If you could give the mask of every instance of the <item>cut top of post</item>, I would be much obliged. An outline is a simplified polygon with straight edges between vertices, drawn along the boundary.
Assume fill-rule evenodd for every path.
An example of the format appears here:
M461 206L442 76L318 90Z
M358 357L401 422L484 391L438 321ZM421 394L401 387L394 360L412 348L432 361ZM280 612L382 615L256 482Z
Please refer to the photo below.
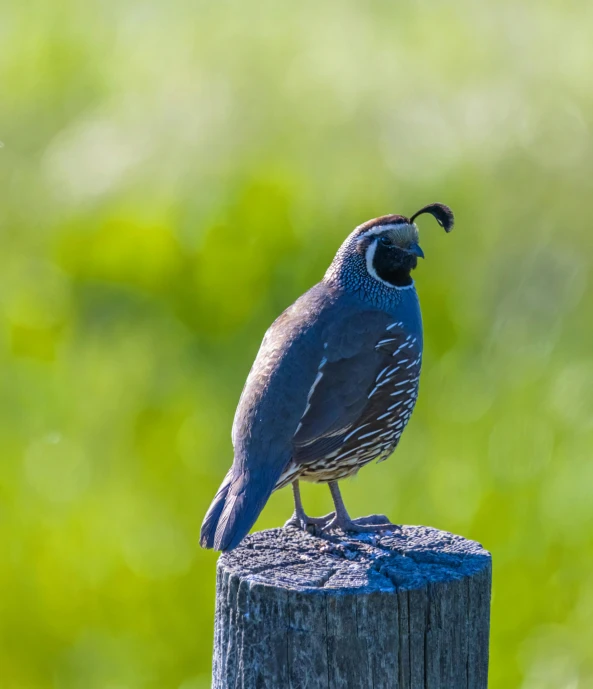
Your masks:
M376 591L402 591L422 588L432 583L449 582L473 576L491 567L491 555L480 544L453 534L425 526L403 526L401 532L376 534L344 535L330 539L315 537L294 528L274 529L255 533L247 537L238 548L221 556L218 566L229 573L237 575L242 581L304 592L339 590L346 592L369 593Z

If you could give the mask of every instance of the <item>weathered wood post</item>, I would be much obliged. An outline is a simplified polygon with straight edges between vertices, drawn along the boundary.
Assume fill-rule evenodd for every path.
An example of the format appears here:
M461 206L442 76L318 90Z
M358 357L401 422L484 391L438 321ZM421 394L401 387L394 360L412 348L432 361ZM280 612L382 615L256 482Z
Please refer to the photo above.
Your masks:
M491 575L491 555L477 543L433 528L405 526L399 534L344 536L327 541L293 529L276 529L252 534L237 549L220 557L218 566L213 677L212 689L485 689L487 685Z

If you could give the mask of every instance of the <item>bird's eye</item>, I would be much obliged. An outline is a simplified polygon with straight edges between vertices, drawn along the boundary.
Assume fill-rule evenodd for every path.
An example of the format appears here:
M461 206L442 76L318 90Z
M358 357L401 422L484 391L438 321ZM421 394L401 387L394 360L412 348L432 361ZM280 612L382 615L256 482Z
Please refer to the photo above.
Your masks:
M379 237L379 241L382 245L386 246L390 246L392 244L391 243L390 239L386 236L381 236Z

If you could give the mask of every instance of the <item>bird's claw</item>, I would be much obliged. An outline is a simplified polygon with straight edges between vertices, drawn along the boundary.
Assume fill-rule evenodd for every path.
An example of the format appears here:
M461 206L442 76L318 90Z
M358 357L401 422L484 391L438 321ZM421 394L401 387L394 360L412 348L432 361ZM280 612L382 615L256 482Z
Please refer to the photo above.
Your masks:
M284 528L296 528L311 533L316 533L319 531L323 531L334 518L336 514L333 512L321 517L310 517L306 515L302 516L294 513L290 519L284 524Z
M326 530L331 530L338 529L347 533L370 533L382 531L400 531L401 529L398 525L392 524L385 515L380 515L376 514L351 520L351 519L336 517L326 526Z

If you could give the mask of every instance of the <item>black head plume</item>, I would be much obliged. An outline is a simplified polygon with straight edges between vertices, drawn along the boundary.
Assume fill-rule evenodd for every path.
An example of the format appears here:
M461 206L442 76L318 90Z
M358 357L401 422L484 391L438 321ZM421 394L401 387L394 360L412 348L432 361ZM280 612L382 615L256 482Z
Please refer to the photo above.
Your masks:
M454 215L450 208L443 204L437 203L433 203L425 206L418 211L410 218L410 222L414 223L414 219L418 217L419 215L427 213L432 215L440 225L444 228L446 232L450 232L453 228L454 224Z

